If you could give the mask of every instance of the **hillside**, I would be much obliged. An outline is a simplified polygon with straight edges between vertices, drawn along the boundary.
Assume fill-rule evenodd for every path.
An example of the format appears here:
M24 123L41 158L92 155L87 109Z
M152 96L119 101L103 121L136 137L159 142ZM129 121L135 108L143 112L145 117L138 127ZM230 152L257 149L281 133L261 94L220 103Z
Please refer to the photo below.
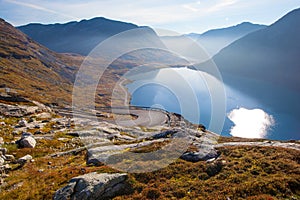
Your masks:
M300 21L300 8L291 12L270 26L266 28L250 34L238 40L224 49L218 54L213 59L220 69L222 73L229 73L234 76L241 77L251 77L257 80L263 80L294 89L299 91L299 88L297 72L299 68L299 61L300 43L300 28L298 25Z
M2 88L7 87L26 97L46 103L70 102L70 94L72 90L72 83L74 80L76 72L83 58L76 55L58 54L53 52L37 43L5 21L1 19L0 24L0 58L1 56L0 65L0 84Z
M297 105L300 99L298 92L300 88L300 84L298 74L300 66L300 60L299 56L300 50L300 29L298 25L300 21L300 8L291 12L270 26L266 28L250 34L238 40L224 49L218 54L213 59L223 75L224 82L237 89L256 98L273 109L282 112L294 115L299 116L300 107Z

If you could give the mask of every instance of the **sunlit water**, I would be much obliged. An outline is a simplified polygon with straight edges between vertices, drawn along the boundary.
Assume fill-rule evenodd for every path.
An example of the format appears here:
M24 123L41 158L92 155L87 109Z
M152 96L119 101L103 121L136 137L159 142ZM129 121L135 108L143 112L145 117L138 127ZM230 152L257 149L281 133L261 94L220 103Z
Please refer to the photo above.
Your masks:
M171 112L183 114L182 115L188 120L194 123L200 123L211 129L215 128L210 126L212 118L212 109L218 107L212 104L211 97L209 90L214 90L213 84L208 87L204 77L212 78L210 75L185 68L167 68L133 76L127 77L134 81L127 85L130 93L132 94L131 105L149 107L161 108ZM251 138L290 139L299 139L299 134L294 134L300 130L298 129L297 120L288 115L280 113L274 113L272 109L264 106L260 103L258 99L255 99L224 84L226 106L226 110L223 114L225 118L224 127L218 133L225 136L231 135L241 137ZM214 79L216 82L220 80ZM221 98L218 102L222 102Z

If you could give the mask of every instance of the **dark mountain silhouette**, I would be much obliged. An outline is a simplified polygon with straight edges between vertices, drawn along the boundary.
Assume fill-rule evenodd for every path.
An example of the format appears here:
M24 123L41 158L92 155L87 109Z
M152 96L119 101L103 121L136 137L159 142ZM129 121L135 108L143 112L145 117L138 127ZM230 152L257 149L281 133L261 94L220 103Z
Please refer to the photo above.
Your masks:
M267 28L252 33L236 41L222 50L213 59L225 77L230 76L267 82L271 84L282 86L299 92L300 86L300 80L298 74L300 70L300 28L299 24L300 20L300 8L291 12Z
M280 127L278 130L283 134L295 135L299 131L298 120L300 117L300 93L300 81L299 77L300 67L300 9L296 9L283 17L273 24L266 28L249 34L233 43L219 52L213 59L220 71L226 84L256 99L268 112L277 114L280 119L276 125ZM202 64L204 71L210 71L207 68L209 62Z
M95 47L101 42L106 39L121 32L134 29L139 28L138 26L134 24L111 20L101 17L88 20L83 20L79 22L71 22L64 24L52 24L48 25L38 24L29 24L24 26L18 27L21 31L28 35L33 39L52 50L57 52L66 53L77 53L83 55L88 55L91 50ZM150 35L157 37L153 30L149 28L148 30Z
M190 43L183 39L186 37L190 38L198 42L207 52L210 56L214 56L217 53L222 49L227 46L231 43L240 38L252 32L265 28L266 26L262 25L254 24L248 22L244 22L235 26L225 28L210 30L202 34L193 33L181 36L168 36L162 37L162 40L167 43L178 43L182 44L183 42Z

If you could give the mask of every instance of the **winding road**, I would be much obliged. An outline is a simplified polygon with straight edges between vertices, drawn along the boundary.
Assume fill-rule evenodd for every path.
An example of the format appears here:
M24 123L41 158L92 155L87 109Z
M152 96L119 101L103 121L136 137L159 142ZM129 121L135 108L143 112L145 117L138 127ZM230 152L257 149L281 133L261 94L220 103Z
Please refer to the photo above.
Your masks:
M137 126L143 126L148 127L161 126L161 125L169 123L170 119L169 114L165 111L157 109L146 108L130 107L120 107L116 108L112 107L113 108L107 107L99 107L95 110L88 112L81 112L74 110L70 109L66 109L58 110L58 113L63 116L82 118L91 118L89 117L93 115L95 116L96 115L92 113L97 113L96 117L99 112L104 112L111 113L119 115L131 115L137 117L136 119L129 120L125 120L121 118L115 117L117 118L113 120L117 125L130 127Z

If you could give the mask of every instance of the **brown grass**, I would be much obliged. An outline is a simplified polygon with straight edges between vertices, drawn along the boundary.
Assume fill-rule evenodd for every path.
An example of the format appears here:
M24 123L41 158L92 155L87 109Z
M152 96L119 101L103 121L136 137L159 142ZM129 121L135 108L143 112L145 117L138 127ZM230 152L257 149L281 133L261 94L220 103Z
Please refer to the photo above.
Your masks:
M139 174L132 174L131 177L134 183L135 191L133 194L115 198L118 199L158 199L157 195L162 199L178 199L182 198L187 199L225 199L228 197L233 200L238 199L300 199L300 156L298 151L279 148L247 147L227 147L218 149L222 154L221 158L224 162L218 161L212 164L208 164L204 162L191 163L179 160L165 168L155 172ZM221 169L212 174L209 172L219 164ZM147 198L148 193L153 194L152 198ZM157 188L159 191L152 189Z

